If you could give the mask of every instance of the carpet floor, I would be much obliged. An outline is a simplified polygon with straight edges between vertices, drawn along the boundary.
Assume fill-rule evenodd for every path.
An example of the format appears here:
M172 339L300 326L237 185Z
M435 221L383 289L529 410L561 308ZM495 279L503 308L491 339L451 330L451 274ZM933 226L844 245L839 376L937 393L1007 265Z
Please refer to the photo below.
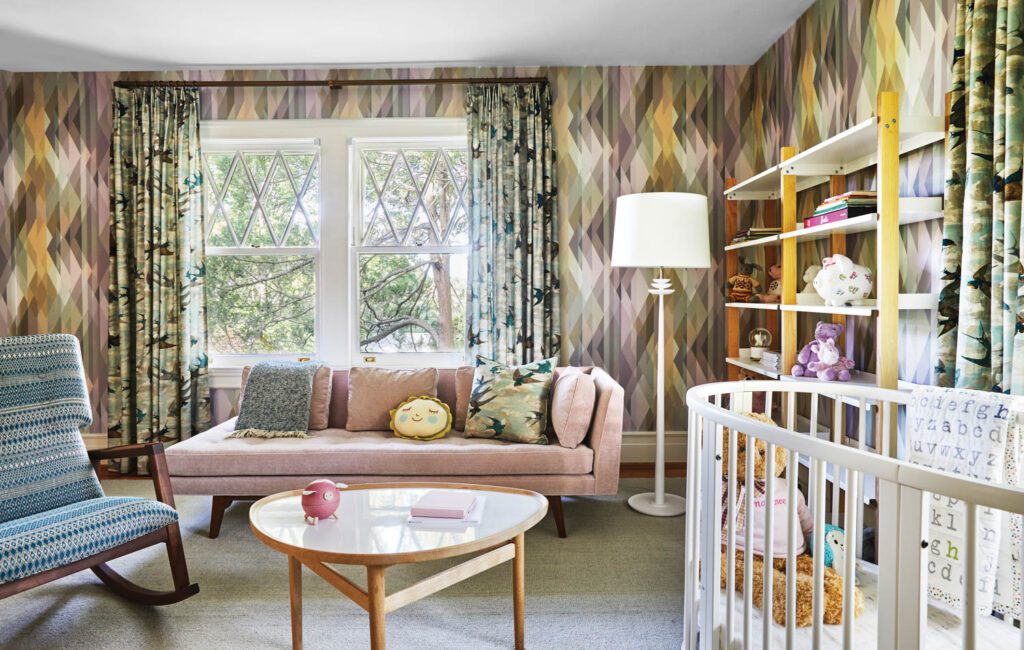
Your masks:
M200 585L201 593L181 603L161 608L138 606L111 594L89 570L0 601L0 647L26 650L37 648L202 648L290 648L287 560L258 541L248 528L248 503L234 504L227 513L219 539L207 539L209 497L183 496L177 498L191 578ZM550 515L526 534L526 647L558 649L675 649L680 647L683 580L683 518L660 519L637 514L626 507L626 497L649 489L650 480L624 479L618 496L564 499L568 539L558 539ZM386 631L389 649L484 649L512 647L511 563L504 564L388 615ZM362 649L369 646L367 613L311 573L304 571L304 639L306 648ZM149 588L168 589L171 581L162 544L113 563L125 576ZM448 560L398 567L388 570L388 591L398 590L459 560ZM149 481L104 481L108 495L153 496ZM364 586L365 570L360 567L338 567L347 576ZM677 494L684 486L679 479L668 484Z

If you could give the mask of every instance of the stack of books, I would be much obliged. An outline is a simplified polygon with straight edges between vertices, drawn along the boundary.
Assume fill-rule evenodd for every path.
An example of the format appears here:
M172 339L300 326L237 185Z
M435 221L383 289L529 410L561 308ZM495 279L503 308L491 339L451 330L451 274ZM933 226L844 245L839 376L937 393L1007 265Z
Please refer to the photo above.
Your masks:
M804 219L804 227L810 227L822 225L874 212L877 210L877 196L875 191L853 191L828 198L819 205L812 216Z
M767 370L778 373L781 367L781 355L779 352L771 351L764 351L761 356L760 363Z
M431 490L422 496L411 508L407 523L416 527L435 528L464 528L480 524L485 503L485 496L468 491L440 490Z
M754 240L781 233L781 228L777 227L751 227L746 229L740 230L734 236L731 243L739 243Z

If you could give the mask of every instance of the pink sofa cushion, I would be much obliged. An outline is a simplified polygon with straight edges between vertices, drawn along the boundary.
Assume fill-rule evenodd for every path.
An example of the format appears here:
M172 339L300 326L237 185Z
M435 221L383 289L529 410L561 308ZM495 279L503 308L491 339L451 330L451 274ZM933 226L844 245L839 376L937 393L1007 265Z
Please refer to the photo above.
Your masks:
M589 374L581 372L563 372L556 381L552 390L551 406L550 410L552 424L559 443L563 447L574 448L583 442L590 428L596 396L596 388L594 380Z
M168 448L166 455L171 476L352 475L385 476L560 475L589 474L593 468L594 452L583 444L571 450L559 445L524 445L487 439L465 438L462 432L451 431L444 439L426 442L406 440L382 431L351 432L332 428L311 433L308 439L228 439L236 421L232 419L205 432Z
M389 431L390 410L411 396L437 396L438 373L436 368L427 368L414 370L356 367L349 370L348 413L346 429L350 431Z

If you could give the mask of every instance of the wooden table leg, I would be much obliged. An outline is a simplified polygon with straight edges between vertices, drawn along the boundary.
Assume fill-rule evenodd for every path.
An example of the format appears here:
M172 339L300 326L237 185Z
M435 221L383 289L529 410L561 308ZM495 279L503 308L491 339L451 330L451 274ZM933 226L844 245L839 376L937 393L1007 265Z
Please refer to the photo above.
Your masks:
M292 646L293 650L301 650L302 646L302 566L299 560L292 556L288 556L289 568L289 581L291 612Z
M369 599L370 636L371 644L371 650L385 650L386 645L385 628L385 568L381 566L367 566L367 587Z
M524 534L521 533L514 538L515 552L513 563L513 593L514 615L514 647L518 650L523 650L525 646L524 633L525 566Z

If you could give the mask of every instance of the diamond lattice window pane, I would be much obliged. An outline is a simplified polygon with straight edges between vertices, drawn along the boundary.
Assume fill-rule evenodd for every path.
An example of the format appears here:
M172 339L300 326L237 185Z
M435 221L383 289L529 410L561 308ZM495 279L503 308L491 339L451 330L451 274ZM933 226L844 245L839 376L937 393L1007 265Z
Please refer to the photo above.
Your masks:
M262 189L269 173L275 157L272 153L244 153L244 160L249 170L252 175L252 179L255 185L254 192L258 195Z
M205 155L207 176L212 183L214 192L218 194L222 191L229 170L234 157L233 153L210 153Z
M468 229L468 219L465 206L460 202L457 206L453 220L446 238L446 244L454 246L464 246L469 244Z
M262 247L275 246L276 244L261 208L257 207L252 217L249 232L244 244L253 247Z
M228 228L225 219L219 215L208 229L206 241L208 246L217 247L228 247L235 246L236 243Z
M319 242L320 208L320 167L318 157L313 157L306 179L299 185L300 189L305 188L300 203L307 221L302 223L308 228L311 239L315 242ZM293 229L299 227L300 222L296 219Z
M422 192L427 183L430 174L433 168L438 152L435 150L405 150L404 155L411 171L412 177L415 182L415 189L417 193Z
M399 239L403 244L406 240L413 220L413 216L418 200L418 193L413 182L412 176L407 166L399 161L382 191L382 200L385 211L384 216L389 219Z
M261 205L270 225L273 238L276 243L282 242L296 206L297 198L287 171L284 165L279 161L274 164L269 180L261 199ZM305 224L301 223L301 227L306 228Z
M463 150L447 150L445 153L450 164L452 174L461 194L464 192L468 177L467 153Z
M228 222L238 241L238 245L245 245L245 237L251 217L256 208L256 202L252 186L245 171L240 164L236 164L233 169L224 193L223 204L223 210Z

